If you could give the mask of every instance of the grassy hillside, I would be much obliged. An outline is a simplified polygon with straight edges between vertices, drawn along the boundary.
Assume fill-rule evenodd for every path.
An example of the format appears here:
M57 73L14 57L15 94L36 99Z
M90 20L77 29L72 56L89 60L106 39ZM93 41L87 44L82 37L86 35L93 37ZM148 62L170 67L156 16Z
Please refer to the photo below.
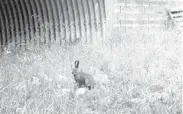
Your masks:
M71 114L75 113L80 114L142 114L182 114L182 67L181 60L183 52L181 48L182 44L182 33L172 30L163 30L148 34L141 35L139 34L120 35L119 32L113 32L113 35L102 45L83 46L80 44L70 47L62 47L54 45L49 49L45 46L39 49L31 49L25 52L20 52L19 54L7 53L0 59L0 114L11 114L15 113L20 114ZM73 86L74 88L74 80L71 73L72 69L71 65L74 60L80 60L82 70L92 74L97 81L97 86L94 90L85 92L86 95L74 97Z

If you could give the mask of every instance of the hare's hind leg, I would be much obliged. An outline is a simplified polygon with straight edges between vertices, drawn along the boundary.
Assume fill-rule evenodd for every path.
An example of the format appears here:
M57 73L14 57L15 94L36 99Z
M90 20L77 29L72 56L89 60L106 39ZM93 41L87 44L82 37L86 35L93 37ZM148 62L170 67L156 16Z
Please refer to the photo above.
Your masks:
M88 88L89 90L94 89L94 85L89 85Z

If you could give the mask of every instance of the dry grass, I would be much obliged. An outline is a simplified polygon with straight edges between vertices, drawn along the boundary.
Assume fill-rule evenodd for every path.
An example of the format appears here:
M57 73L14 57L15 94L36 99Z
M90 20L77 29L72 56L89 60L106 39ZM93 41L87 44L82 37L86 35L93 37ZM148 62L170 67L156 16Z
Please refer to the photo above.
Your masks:
M108 45L99 46L97 45L85 47L79 45L67 48L65 47L60 47L55 45L49 49L45 48L31 50L17 54L5 54L0 60L0 114L11 114L15 113L20 114L89 114L139 114L182 114L182 78L181 65L182 51L181 47L182 43L182 35L177 33L174 31L162 31L159 33L148 35L140 35L136 34L132 35L121 35L114 33L110 39L105 43ZM80 60L83 70L92 74L98 81L97 87L91 91L87 91L84 96L75 97L73 92L74 80L71 73L71 63L76 59Z

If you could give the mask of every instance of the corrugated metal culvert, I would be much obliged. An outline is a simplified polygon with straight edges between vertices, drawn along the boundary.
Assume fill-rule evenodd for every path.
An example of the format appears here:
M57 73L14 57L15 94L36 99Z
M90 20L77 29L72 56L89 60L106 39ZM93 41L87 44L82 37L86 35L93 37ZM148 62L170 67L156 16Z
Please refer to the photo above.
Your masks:
M92 41L96 36L103 37L103 32L104 24L106 19L105 10L105 0L0 0L0 41L1 47L7 46L8 44L12 42L16 45L25 46L31 44L37 43L41 43L48 44L49 47L51 44L56 43L61 44L65 43L71 45L79 39L87 43Z

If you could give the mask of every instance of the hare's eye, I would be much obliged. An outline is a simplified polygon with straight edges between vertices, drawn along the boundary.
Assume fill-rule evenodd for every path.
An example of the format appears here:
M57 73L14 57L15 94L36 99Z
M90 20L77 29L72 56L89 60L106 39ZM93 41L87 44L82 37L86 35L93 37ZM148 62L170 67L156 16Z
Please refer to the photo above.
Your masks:
M77 73L77 69L73 69L72 74L73 74Z

